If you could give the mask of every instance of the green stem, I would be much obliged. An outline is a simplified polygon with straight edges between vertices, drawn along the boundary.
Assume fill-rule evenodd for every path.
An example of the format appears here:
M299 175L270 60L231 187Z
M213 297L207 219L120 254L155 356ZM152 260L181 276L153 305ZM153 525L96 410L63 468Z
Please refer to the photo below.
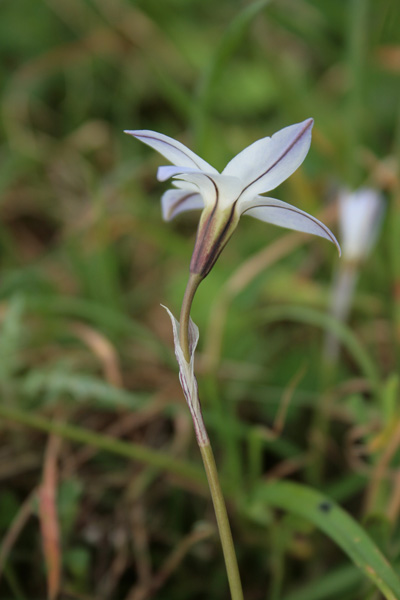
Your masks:
M180 329L179 334L181 347L187 362L190 362L190 351L189 346L188 333L190 314L191 307L195 293L202 279L200 275L191 273L189 277L181 307L180 320Z
M191 411L197 439L207 477L217 522L218 530L221 542L232 600L243 600L243 594L237 561L228 517L212 449L203 419L199 403L195 415L192 406ZM188 330L191 307L195 293L202 279L199 274L190 274L183 300L180 316L180 326L179 335L181 348L187 362L191 361L188 334Z
M315 486L320 486L323 480L330 434L331 423L330 423L333 401L332 394L329 390L335 380L335 375L338 364L340 349L340 342L333 329L326 332L322 357L322 362L320 367L319 390L320 397L316 403L312 419L310 440L312 459L309 464L308 472L310 483ZM334 279L330 309L330 314L339 322L345 324L350 311L358 275L358 270L356 262L347 262L344 258Z
M243 600L243 594L236 556L227 512L218 476L217 470L211 445L210 444L203 446L199 445L210 489L223 551L232 600Z

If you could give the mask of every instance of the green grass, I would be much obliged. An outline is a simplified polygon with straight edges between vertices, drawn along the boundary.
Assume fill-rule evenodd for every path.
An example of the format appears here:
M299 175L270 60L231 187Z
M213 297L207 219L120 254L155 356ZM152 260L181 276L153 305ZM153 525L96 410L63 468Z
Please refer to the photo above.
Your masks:
M191 316L201 329L196 368L205 415L227 498L245 597L256 600L357 600L400 597L397 576L400 557L399 501L400 233L399 175L400 153L400 10L396 1L279 0L252 2L87 0L2 2L0 36L0 599L32 600L45 598L58 550L49 549L40 489L54 490L60 539L61 578L50 593L61 599L194 600L227 598L226 575L200 459L178 381L169 321L161 303L178 313L188 273L198 215L188 213L166 225L161 219L159 200L166 186L155 179L160 157L121 132L125 129L154 129L181 140L219 169L246 145L289 124L312 116L315 120L311 150L301 169L276 192L276 196L320 217L338 234L334 204L339 187L373 186L385 194L386 216L375 248L361 268L349 322L340 325L328 312L331 287L338 260L334 248L321 239L304 237L245 218L196 296ZM321 355L326 332L334 331L342 343L338 364L328 370ZM335 508L329 515L314 507L321 497Z

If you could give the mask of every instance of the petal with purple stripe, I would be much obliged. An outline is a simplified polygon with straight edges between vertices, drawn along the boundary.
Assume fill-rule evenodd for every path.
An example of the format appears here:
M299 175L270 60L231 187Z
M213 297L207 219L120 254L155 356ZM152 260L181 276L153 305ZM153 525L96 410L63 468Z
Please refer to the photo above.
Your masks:
M176 190L171 189L165 192L161 199L163 220L169 221L175 218L179 214L184 212L204 208L204 202L200 194L192 191Z
M160 133L149 130L125 130L126 133L135 137L144 143L153 148L161 154L174 165L191 168L199 170L209 171L212 173L219 173L214 168L188 148L178 141L170 137Z
M311 143L311 131L313 123L313 119L308 119L300 123L289 126L279 131L272 136L258 140L234 157L223 170L222 175L231 175L240 179L242 188L239 196L240 200L247 198L251 195L255 195L267 192L275 188L285 180L300 166L307 154Z
M336 238L326 225L314 217L292 205L276 199L258 196L240 205L241 213L278 226L322 237L330 241L335 244L340 256L341 250Z

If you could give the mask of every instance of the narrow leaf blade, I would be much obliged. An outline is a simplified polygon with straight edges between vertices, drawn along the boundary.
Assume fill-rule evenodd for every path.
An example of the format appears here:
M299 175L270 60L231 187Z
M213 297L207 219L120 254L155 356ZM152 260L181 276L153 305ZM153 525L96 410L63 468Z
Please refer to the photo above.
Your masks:
M375 583L387 600L400 600L400 580L388 561L361 526L346 512L325 495L307 486L295 483L283 481L275 481L259 487L256 494L256 499L276 508L283 509L307 519L322 531L336 543L362 572Z

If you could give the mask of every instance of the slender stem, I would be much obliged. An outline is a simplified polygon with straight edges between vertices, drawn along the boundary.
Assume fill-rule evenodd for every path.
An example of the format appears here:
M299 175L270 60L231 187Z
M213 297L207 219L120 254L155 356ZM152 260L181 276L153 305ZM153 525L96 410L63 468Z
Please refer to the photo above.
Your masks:
M181 307L180 320L180 329L179 334L180 340L180 344L186 360L188 363L190 360L190 353L188 337L188 330L191 306L196 291L202 279L200 275L191 273L189 277Z
M236 556L229 522L226 508L218 476L217 470L211 445L209 442L206 446L199 445L210 489L219 532L223 551L232 600L243 600L243 595L237 560Z
M208 481L216 517L219 534L223 551L230 591L232 600L243 600L243 594L237 561L226 507L211 446L201 412L200 401L190 407L196 433L196 437L201 454ZM187 362L191 361L188 334L188 329L192 302L196 291L203 277L196 274L190 274L183 300L180 316L179 340L181 348Z
M330 314L344 324L347 320L349 314L359 273L359 265L355 262L348 262L344 258L335 276L332 291L332 296L330 304ZM333 331L328 331L325 340L323 354L323 360L327 363L332 366L336 365L339 355L340 343Z

